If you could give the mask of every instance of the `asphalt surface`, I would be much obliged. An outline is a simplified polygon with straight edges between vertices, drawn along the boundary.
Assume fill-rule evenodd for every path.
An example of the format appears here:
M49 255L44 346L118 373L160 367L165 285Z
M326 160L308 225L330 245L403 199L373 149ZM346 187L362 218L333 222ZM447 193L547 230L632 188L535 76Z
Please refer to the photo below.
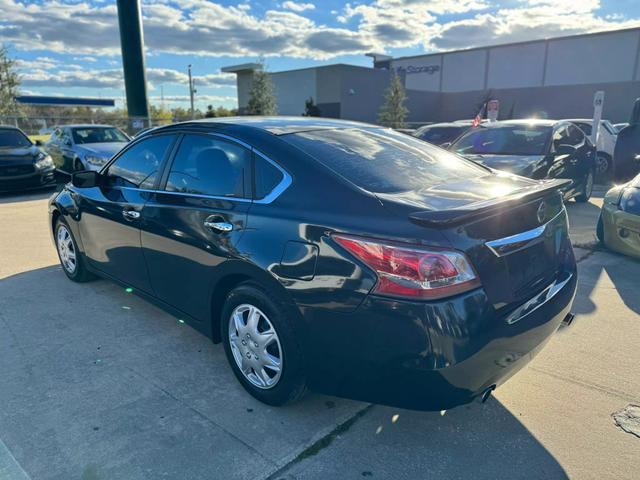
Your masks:
M108 281L100 280L82 286L68 281L60 269L48 229L45 205L51 192L0 198L0 430L0 479L212 479L443 478L510 479L519 478L640 479L640 438L617 427L611 415L640 402L640 299L637 286L640 263L597 249L593 234L603 191L586 206L568 202L572 236L579 260L580 278L573 326L559 330L538 358L498 390L485 405L473 404L445 412L413 412L312 394L296 405L278 409L257 403L240 388L228 367L222 349L166 313Z

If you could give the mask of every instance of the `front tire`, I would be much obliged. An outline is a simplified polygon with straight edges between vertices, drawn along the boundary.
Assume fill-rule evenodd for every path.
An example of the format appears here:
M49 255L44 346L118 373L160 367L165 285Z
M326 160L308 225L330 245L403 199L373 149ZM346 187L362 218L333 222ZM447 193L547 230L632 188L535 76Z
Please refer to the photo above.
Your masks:
M278 300L278 295L273 292L267 293L258 283L246 282L241 284L229 293L225 302L221 319L221 334L227 359L237 379L252 396L264 403L275 406L279 406L295 402L303 396L306 390L306 379L303 366L303 356L292 326L293 316L290 307Z
M94 275L89 272L86 268L85 262L83 257L77 246L77 243L68 225L63 219L59 218L56 222L54 233L56 248L62 268L64 272L70 280L81 283L86 282L94 278Z
M575 198L577 202L582 203L587 202L590 198L592 194L594 181L594 174L591 170L587 175L583 189L583 191Z

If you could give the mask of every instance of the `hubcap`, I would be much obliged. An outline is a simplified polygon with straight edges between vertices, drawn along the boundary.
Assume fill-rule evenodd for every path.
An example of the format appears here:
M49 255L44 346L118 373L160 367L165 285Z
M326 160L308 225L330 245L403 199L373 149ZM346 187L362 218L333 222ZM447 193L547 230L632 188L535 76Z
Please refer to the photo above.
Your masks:
M253 385L262 389L268 389L274 387L279 380L282 372L282 362L283 358L282 351L278 336L272 324L264 313L255 306L248 304L242 304L235 308L229 319L229 341L235 362L246 379Z
M75 271L77 266L75 249L71 235L66 226L60 225L57 231L57 246L62 265L68 273L73 274Z

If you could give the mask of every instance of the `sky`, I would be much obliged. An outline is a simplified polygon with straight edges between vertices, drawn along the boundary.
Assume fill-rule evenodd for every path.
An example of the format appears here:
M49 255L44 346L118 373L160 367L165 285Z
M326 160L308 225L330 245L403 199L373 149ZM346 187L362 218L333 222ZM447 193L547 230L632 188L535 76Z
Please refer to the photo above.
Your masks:
M370 52L385 53L394 57L640 26L640 0L368 0L347 2L338 0L142 0L142 6L149 100L158 105L188 107L187 65L192 64L197 91L196 105L203 110L208 104L236 107L235 75L221 73L221 67L264 59L270 72L336 63L370 66L372 61L363 54ZM113 98L121 107L124 95L116 0L0 0L0 42L9 47L11 56L17 60L22 80L21 93L26 94Z

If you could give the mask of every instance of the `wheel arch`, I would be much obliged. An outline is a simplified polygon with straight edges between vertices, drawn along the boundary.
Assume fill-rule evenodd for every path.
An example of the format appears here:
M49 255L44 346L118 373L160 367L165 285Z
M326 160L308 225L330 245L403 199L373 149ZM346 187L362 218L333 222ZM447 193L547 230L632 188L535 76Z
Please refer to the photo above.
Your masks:
M221 317L225 299L232 290L242 283L249 281L253 281L272 295L276 295L279 300L292 306L299 312L287 290L273 275L248 262L240 260L230 260L217 267L221 270L214 280L212 285L210 299L210 317L211 337L214 343L221 343Z

